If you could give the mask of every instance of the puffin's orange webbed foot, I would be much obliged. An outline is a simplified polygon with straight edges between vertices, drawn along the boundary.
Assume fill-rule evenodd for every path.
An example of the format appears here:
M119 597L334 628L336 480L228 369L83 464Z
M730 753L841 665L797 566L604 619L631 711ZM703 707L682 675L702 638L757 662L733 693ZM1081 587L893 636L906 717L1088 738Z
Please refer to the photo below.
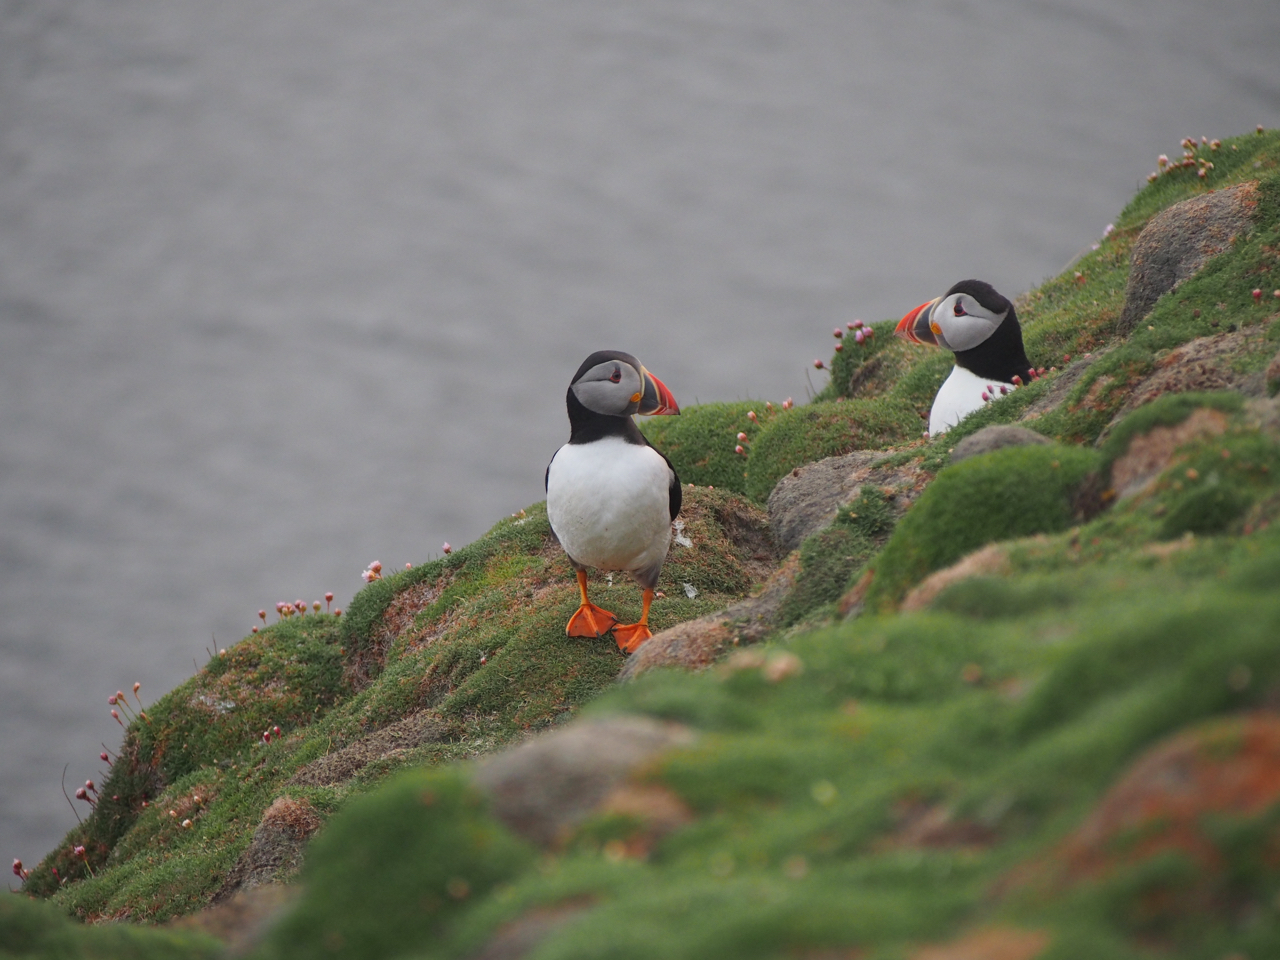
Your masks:
M628 654L633 653L652 636L648 623L649 610L654 596L654 590L646 587L643 592L643 604L642 615L639 621L633 624L619 624L614 627L614 634L620 650Z
M651 638L652 634L646 623L639 622L634 624L615 624L614 629L614 635L620 650L628 654L633 653L646 641Z
M614 614L591 603L583 603L570 619L566 628L567 636L574 637L597 638L602 636L610 630L618 621Z

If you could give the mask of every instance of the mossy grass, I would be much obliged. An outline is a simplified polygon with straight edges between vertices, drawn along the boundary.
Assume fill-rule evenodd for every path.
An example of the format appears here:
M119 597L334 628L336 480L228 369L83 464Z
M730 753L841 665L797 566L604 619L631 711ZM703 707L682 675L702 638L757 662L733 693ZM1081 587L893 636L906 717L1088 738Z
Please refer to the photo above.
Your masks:
M1064 529L1078 518L1077 497L1100 466L1100 457L1091 451L1056 445L1007 448L966 460L941 472L894 530L894 534L873 564L874 576L865 601L876 610L896 604L908 588L932 572L993 541Z
M151 929L120 924L88 928L69 919L55 907L20 896L0 897L0 958L7 960L71 960L81 958L105 960L214 960L224 954L224 946L214 939L194 933Z
M858 497L840 509L830 527L807 538L800 547L800 569L795 586L784 602L778 616L779 626L790 627L802 619L813 620L824 617L830 606L845 593L894 528L896 516L883 492L872 486L864 486Z
M779 479L796 467L812 461L861 449L875 449L918 438L921 422L917 411L905 402L882 398L861 400L843 400L815 403L780 413L750 446L747 467L747 495L758 502L765 501Z
M399 776L379 790L356 801L314 844L305 871L308 895L274 932L260 955L273 958L380 957L417 954L425 948L436 955L441 935L478 899L485 897L494 887L528 868L535 860L534 851L488 816L482 799L456 771L412 771Z
M1134 437L1145 434L1157 426L1172 426L1182 423L1197 409L1206 408L1229 414L1238 412L1243 407L1244 399L1239 393L1228 391L1206 393L1200 392L1164 395L1128 415L1113 428L1100 448L1103 460L1108 466L1127 451Z
M323 818L408 763L440 764L473 756L564 719L612 684L625 659L611 637L589 640L565 637L565 625L578 603L575 575L552 535L541 503L499 523L485 537L447 557L375 580L355 597L345 616L309 615L276 623L214 657L195 677L162 698L132 725L93 814L30 875L27 890L53 896L66 910L84 919L119 917L160 921L206 905L250 840L264 810L283 793L307 800ZM720 609L754 587L768 541L761 512L729 491L687 488L680 538L672 547L649 618L655 630ZM395 721L429 710L438 732L435 740L376 759L334 788L288 785L306 765ZM640 618L640 590L626 578L595 575L591 595L626 622ZM85 845L86 858L72 851Z
M446 803L433 773L397 782L334 820L322 852L318 845L303 905L261 957L290 955L293 938L316 955L360 931L371 957L399 955L405 938L417 935L416 957L472 957L499 929L523 916L567 916L536 949L538 958L773 956L856 949L889 958L990 927L1040 931L1049 957L1088 947L1100 956L1133 956L1144 938L1176 931L1161 954L1184 960L1280 945L1273 916L1241 926L1236 908L1271 910L1276 877L1258 858L1258 839L1275 829L1273 811L1207 822L1203 833L1220 865L1211 876L1165 857L1134 855L1117 869L1057 879L1058 847L1129 764L1153 744L1187 726L1229 751L1240 713L1264 704L1280 682L1280 607L1264 571L1280 569L1280 537L1273 534L1188 547L1198 562L1133 564L1138 548L1118 529L1106 561L1076 570L1051 602L1042 602L1047 579L1034 560L1016 561L1010 576L1016 609L870 617L794 636L789 644L702 675L652 673L592 704L591 713L636 712L688 724L700 737L646 772L647 783L673 791L695 815L694 822L651 847L637 841L644 827L615 818L586 823L562 849L534 858L504 836L458 778ZM1199 896L1207 884L1230 884L1234 906ZM1040 550L1070 549L1071 536L1038 541ZM440 912L407 909L411 890ZM790 656L802 667L771 673L769 663ZM467 896L445 897L451 877L466 883ZM420 837L430 837L431 855L413 855ZM1177 910L1159 906L1166 891L1178 894Z
M25 886L28 892L50 895L64 882L83 878L109 865L109 856L140 815L170 784L198 771L242 761L261 745L263 734L277 727L284 733L307 725L331 708L347 691L343 676L337 617L326 614L315 614L282 620L212 658L195 676L160 699L129 725L123 744L99 790L98 799L89 817L33 871ZM74 855L76 845L86 849L84 858Z
M741 442L748 447L774 413L761 401L738 401L704 404L685 408L678 417L651 417L642 422L641 429L650 442L667 456L683 482L741 493L746 491L746 458L734 451ZM737 440L739 432L747 435L747 441ZM747 416L755 412L756 420Z

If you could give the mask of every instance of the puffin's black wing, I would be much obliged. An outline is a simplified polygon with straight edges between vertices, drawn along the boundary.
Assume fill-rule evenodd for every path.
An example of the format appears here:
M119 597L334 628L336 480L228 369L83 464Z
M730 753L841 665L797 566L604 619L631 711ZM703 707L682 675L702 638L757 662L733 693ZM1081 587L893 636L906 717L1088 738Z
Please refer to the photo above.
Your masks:
M672 478L669 487L669 508L670 518L673 522L679 515L682 504L682 492L679 478L669 458L645 439L646 445L658 452L670 469Z
M671 472L672 478L669 488L669 510L671 522L679 516L682 504L682 492L679 478L669 458L660 450L653 446L640 430L636 427L633 433L628 436L629 442L641 442L659 454L667 465ZM631 421L633 428L635 422Z

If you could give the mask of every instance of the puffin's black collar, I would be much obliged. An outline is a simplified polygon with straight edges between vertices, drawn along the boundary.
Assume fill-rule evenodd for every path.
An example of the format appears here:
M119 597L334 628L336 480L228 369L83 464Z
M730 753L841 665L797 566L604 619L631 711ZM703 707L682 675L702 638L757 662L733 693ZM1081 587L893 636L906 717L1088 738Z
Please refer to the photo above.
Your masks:
M1006 383L1011 382L1016 374L1026 382L1031 366L1025 352L1020 325L1011 303L1005 318L988 339L970 350L954 353L957 365L973 373L980 378Z
M584 444L611 437L618 437L629 443L644 446L648 444L631 416L612 416L591 411L582 404L571 389L567 390L566 401L571 428L570 444Z

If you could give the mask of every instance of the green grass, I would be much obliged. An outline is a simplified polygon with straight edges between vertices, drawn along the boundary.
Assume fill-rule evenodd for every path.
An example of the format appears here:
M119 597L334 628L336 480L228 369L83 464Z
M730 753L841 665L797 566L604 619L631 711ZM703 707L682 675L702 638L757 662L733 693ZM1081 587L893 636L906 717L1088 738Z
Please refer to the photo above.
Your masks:
M160 921L191 912L207 903L250 840L264 810L282 793L305 799L325 817L402 767L418 763L438 764L474 756L565 719L613 683L625 659L612 639L588 640L565 637L565 625L578 604L576 581L539 504L497 524L485 537L440 560L376 580L356 596L343 617L308 615L276 623L214 657L196 676L159 700L131 725L93 814L33 871L25 890L54 898L66 911L86 920L117 918ZM673 545L649 619L654 630L721 609L752 589L758 543L729 539L754 524L763 529L763 516L739 497L724 490L688 489L682 519L690 547ZM371 764L350 780L330 789L289 786L287 782L311 761L423 709L431 712L443 738ZM591 596L627 622L640 618L640 590L626 578L594 577ZM267 744L261 734L277 725L282 733ZM72 851L85 845L87 862Z
M593 703L592 713L635 712L688 724L702 733L696 745L668 755L646 778L677 793L697 819L640 857L625 853L626 823L587 824L561 852L533 858L504 836L473 801L410 812L420 791L465 796L463 784L415 774L338 818L316 862L305 903L262 956L323 955L324 943L351 943L350 929L369 930L360 957L396 956L411 941L420 957L465 958L505 923L534 910L570 904L582 911L532 954L541 960L599 957L766 957L856 949L871 957L901 957L917 944L948 939L970 927L996 924L1046 931L1054 956L1101 944L1113 956L1138 956L1145 936L1177 930L1161 956L1196 958L1280 946L1274 898L1280 877L1258 857L1259 839L1274 836L1277 810L1208 823L1203 832L1224 865L1213 877L1158 856L1055 886L1055 846L1135 757L1163 736L1204 721L1207 738L1229 751L1235 715L1265 703L1280 686L1280 606L1267 579L1280 565L1280 538L1270 536L1190 548L1198 562L1140 564L1123 536L1108 560L1070 578L1046 603L1041 563L1028 557L1010 577L1013 605L868 619L797 635L786 648L805 668L776 683L756 663L703 675L651 674ZM913 815L944 810L952 831L923 846L903 838ZM451 901L439 890L450 876L467 879L469 896ZM1230 886L1232 907L1194 895L1207 885ZM410 909L408 889L440 909ZM1238 909L1253 910L1251 924L1237 923ZM1176 897L1177 909L1159 908L1164 896Z
M875 572L866 602L875 609L889 608L926 575L991 542L1064 529L1079 518L1078 497L1100 468L1100 459L1094 452L1074 447L1048 445L1007 448L966 460L941 472L905 516L872 566Z

